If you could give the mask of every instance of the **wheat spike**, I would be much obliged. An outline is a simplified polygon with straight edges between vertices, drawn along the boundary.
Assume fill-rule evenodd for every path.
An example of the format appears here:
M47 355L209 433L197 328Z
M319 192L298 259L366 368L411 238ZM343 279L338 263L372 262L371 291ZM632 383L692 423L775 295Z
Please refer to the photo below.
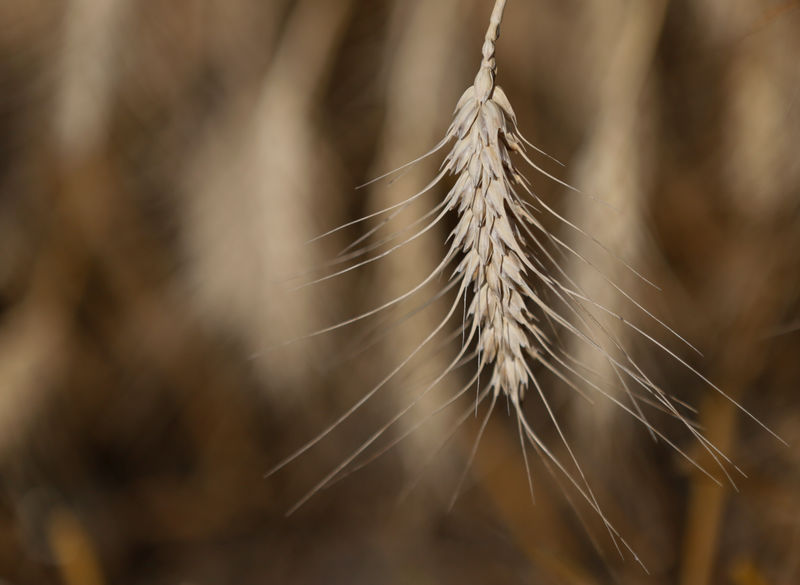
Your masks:
M539 302L536 294L525 282L526 268L532 270L520 238L520 222L535 223L515 195L514 186L523 183L510 157L510 152L522 151L522 142L515 130L515 117L507 98L495 81L496 68L494 55L500 20L505 2L497 2L482 50L482 62L474 83L460 98L447 137L456 141L445 161L445 170L459 178L446 197L447 209L457 211L459 217L447 255L448 261L464 254L455 272L474 293L467 314L472 320L470 327L479 331L480 366L490 369L490 385L494 395L505 394L515 406L520 403L530 382L530 372L525 357L531 353L530 337L544 337L532 320L524 299Z
M455 142L444 163L444 170L458 178L446 197L446 208L458 212L458 222L452 233L446 262L460 258L453 278L462 278L462 289L471 289L473 296L465 317L472 321L465 325L473 336L477 330L478 370L488 370L491 401L469 459L474 457L478 443L498 398L503 395L511 402L518 418L520 433L524 432L534 447L572 478L539 439L526 421L521 409L521 403L529 386L535 386L567 449L571 452L541 388L533 376L529 360L543 360L551 342L535 321L531 308L538 307L544 314L560 323L566 323L528 282L531 273L558 292L549 276L535 265L526 236L534 237L530 229L541 227L523 203L515 189L525 189L525 181L515 167L511 153L524 154L523 138L517 130L516 117L505 93L496 83L495 45L506 0L498 0L492 13L482 49L482 62L473 84L460 98L446 138ZM604 517L585 479L582 485L574 480L574 485L605 521ZM613 540L618 536L606 521ZM463 478L463 474L452 500L456 499ZM573 461L581 476L580 467L573 455Z
M375 308L312 334L324 333L373 316L413 298L454 266L449 282L435 295L455 294L443 319L392 371L317 436L274 467L268 475L288 464L321 440L367 402L444 331L462 301L461 348L450 364L403 409L374 433L309 491L290 511L294 511L317 492L374 459L366 454L366 461L357 459L447 376L475 357L478 365L469 385L476 384L475 411L485 399L490 402L469 458L471 462L489 418L498 400L505 397L516 415L526 471L530 474L524 442L532 446L551 473L563 476L602 520L617 549L632 551L604 515L533 370L545 370L586 398L586 390L596 393L639 422L712 480L720 482L643 415L643 405L678 419L730 481L727 465L739 471L682 410L686 406L656 385L636 363L617 337L595 315L607 314L635 335L664 352L724 396L723 392L663 343L587 295L562 267L564 257L572 255L589 262L542 224L535 214L544 212L590 239L594 239L550 207L533 192L513 161L520 159L545 176L572 190L570 186L542 169L526 155L526 145L538 150L521 135L510 101L496 81L495 47L506 0L496 0L483 44L480 67L472 86L461 95L445 137L421 158L429 157L451 144L438 175L418 193L367 217L386 216L367 237L388 223L398 213L419 200L448 176L455 180L445 197L420 218L424 227L398 242L397 233L375 244L347 248L347 260L358 259L354 264L310 283L330 278L376 261L423 236L449 214L456 214L456 224L449 236L445 257L420 283ZM587 374L586 366L567 350L558 335L563 332L605 360L630 401L624 404L616 393ZM524 416L522 401L530 390L538 397L569 458L568 465L561 461ZM644 314L671 330L610 280L608 284ZM464 387L432 413L449 407L465 392ZM379 455L398 443L406 434L377 450ZM453 495L453 503L469 468L468 462ZM774 435L739 404L729 400ZM390 247L373 255L369 253L385 244Z

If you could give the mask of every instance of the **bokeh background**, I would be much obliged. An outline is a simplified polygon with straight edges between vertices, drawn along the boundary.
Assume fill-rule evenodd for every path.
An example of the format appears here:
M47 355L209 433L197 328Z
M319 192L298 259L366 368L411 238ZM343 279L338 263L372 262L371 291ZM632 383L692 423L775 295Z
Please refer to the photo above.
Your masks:
M614 329L652 377L694 409L706 434L748 475L720 488L602 398L589 403L545 377L556 410L604 510L651 571L619 556L600 525L540 463L531 459L536 503L531 503L514 421L497 409L452 512L447 507L480 422L470 418L428 466L422 465L451 430L458 413L438 416L370 466L321 491L287 519L283 515L316 482L410 400L411 393L446 364L452 344L436 344L340 428L283 470L264 480L263 473L319 432L405 358L437 320L438 303L406 321L376 320L287 345L283 343L363 311L406 290L437 263L446 231L432 231L406 250L327 283L296 287L372 225L356 226L308 246L310 237L409 196L433 178L440 158L425 159L396 180L355 187L426 152L445 133L453 107L477 70L490 0L4 0L0 5L0 584L510 583L553 584L645 583L787 585L800 582L800 2L772 0L509 0L498 46L499 76L526 136L565 165L538 157L541 165L583 191L577 195L530 171L534 187L552 206L614 251L610 255L561 223L551 227L702 351L701 357L639 312L636 320L788 442L783 445L673 358L623 329ZM631 304L606 286L588 264L567 262L569 273L615 311L628 315ZM684 428L666 421L669 436L710 468ZM605 364L575 346L575 356L596 372ZM638 268L660 291L634 278L615 255ZM460 370L441 385L444 397L464 380Z

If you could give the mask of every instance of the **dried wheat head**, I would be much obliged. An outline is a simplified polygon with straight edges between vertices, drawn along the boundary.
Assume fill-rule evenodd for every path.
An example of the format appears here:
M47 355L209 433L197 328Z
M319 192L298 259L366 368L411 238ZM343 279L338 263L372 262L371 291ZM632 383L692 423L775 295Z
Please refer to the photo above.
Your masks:
M415 349L366 394L319 435L276 466L270 474L301 455L349 417L411 362L435 337L445 335L445 344L461 336L461 347L447 367L435 379L421 389L414 400L384 424L329 473L290 510L290 514L321 489L374 459L376 454L357 460L444 378L465 364L478 363L470 379L437 410L448 408L475 386L476 398L462 414L455 429L485 400L490 400L470 456L470 462L498 398L505 397L514 412L529 480L530 476L525 444L531 445L550 471L565 478L602 520L615 544L633 552L605 517L555 415L535 370L545 370L578 393L596 392L642 424L702 472L717 480L644 415L646 406L678 419L729 479L730 460L705 437L685 412L682 403L665 392L637 365L626 348L594 316L598 310L619 319L632 332L678 361L717 391L722 392L664 344L640 328L593 301L561 267L565 255L580 255L544 225L537 215L545 214L592 239L535 194L514 161L523 161L539 173L571 189L534 163L526 152L526 147L537 149L522 136L508 98L496 81L495 45L506 0L496 0L484 41L480 67L473 84L460 97L445 137L424 158L451 144L439 173L423 190L396 204L331 231L384 215L384 219L351 245L336 262L355 262L309 283L321 282L374 262L423 235L448 216L456 216L443 259L429 275L406 292L369 311L315 333L323 333L369 317L402 303L450 272L448 283L433 296L453 295L445 316ZM418 231L406 237L402 231L357 248L397 215L448 177L455 181L444 198L412 225L424 224ZM572 336L605 358L629 400L625 402L587 374L559 340L560 332ZM539 399L569 459L563 463L527 421L521 404L529 391ZM607 283L645 314L673 332L614 283ZM417 427L413 427L377 450L377 456L395 445ZM455 335L444 330L457 317L459 304L465 305ZM465 469L453 496L454 502L466 473Z

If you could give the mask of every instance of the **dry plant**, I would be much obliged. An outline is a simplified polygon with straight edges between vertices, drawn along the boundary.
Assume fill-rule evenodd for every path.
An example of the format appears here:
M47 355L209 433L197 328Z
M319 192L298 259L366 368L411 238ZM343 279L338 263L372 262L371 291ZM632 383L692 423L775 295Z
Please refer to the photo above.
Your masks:
M326 316L317 294L310 300L288 292L281 283L300 267L322 262L325 253L302 245L318 230L313 224L313 210L323 212L328 210L313 198L317 184L332 181L331 156L310 120L316 102L352 7L352 1L305 0L296 4L283 32L281 44L261 84L254 104L242 115L242 105L233 104L221 131L207 131L200 154L192 161L185 187L185 236L192 269L190 285L199 314L224 324L227 329L239 332L252 351L284 340L293 334L295 327L307 330ZM307 365L313 354L307 347L292 346L279 355L262 353L253 362L272 390L285 387L312 388L314 382ZM268 6L277 22L280 5L276 3ZM291 402L291 393L283 393L278 406ZM275 147L275 136L282 136L280 149ZM307 160L317 161L309 170Z
M92 173L86 171L96 165L105 140L105 130L115 81L112 69L113 60L125 31L126 0L117 0L99 5L91 1L75 0L68 4L61 41L63 46L58 69L60 73L54 101L55 111L54 120L55 151L62 160L59 172L66 187L60 197L54 200L52 206L66 216L74 217L76 226L95 236L106 206L90 204L96 187L87 177ZM30 296L10 321L10 326L0 334L0 379L4 380L0 394L0 452L13 443L12 439L47 399L43 379L58 378L58 370L64 364L69 327L67 316L78 302L72 295L59 295L57 283L63 269L65 242L74 239L69 222L63 221L58 230L53 230L51 252L42 257L37 265ZM85 278L85 263L80 261L70 276L77 283Z
M640 560L606 517L557 418L550 393L540 379L548 374L591 402L590 394L597 394L644 425L654 440L662 440L715 483L722 483L708 468L671 438L645 411L659 412L680 422L732 485L731 470L740 471L703 433L691 417L691 408L662 389L637 364L615 330L605 325L607 316L623 326L627 335L638 337L674 359L769 432L775 434L656 337L590 297L565 268L572 258L591 266L592 262L547 226L554 220L597 245L603 245L540 198L518 168L518 160L566 188L577 191L541 167L527 154L529 148L545 154L523 137L509 99L496 81L495 48L506 0L496 0L482 48L482 60L475 80L458 101L451 124L443 139L424 156L370 182L386 178L452 145L437 175L421 190L409 198L325 233L320 238L362 222L381 217L377 225L361 236L334 261L347 266L307 283L316 284L371 264L416 241L442 222L455 219L443 258L427 276L412 288L375 308L312 334L327 333L397 307L449 276L448 282L411 313L445 297L452 297L443 318L397 366L316 437L274 467L268 476L304 454L370 400L427 348L459 341L461 346L443 370L406 405L325 476L287 512L291 514L320 491L399 443L432 416L474 391L474 398L456 420L453 432L488 402L466 466L452 495L451 506L455 502L497 401L505 399L514 416L532 497L533 491L527 447L533 448L556 481L565 480L599 517L621 555L624 549ZM370 454L366 452L450 374L469 364L477 364L469 379L429 415ZM408 228L363 244L406 209L433 191L448 177L454 182L444 198L411 224L418 230L408 236ZM560 455L526 414L522 401L529 392L537 397L566 457ZM595 354L616 380L601 382L577 355L576 346ZM688 346L692 346L606 276L605 281L613 291ZM642 281L648 281L622 260L617 260Z

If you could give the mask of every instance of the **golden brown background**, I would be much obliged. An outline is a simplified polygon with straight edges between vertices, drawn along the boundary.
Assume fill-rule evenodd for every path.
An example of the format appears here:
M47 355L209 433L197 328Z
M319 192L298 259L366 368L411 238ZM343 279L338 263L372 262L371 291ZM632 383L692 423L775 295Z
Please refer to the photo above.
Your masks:
M436 417L392 454L317 495L287 520L283 514L314 483L408 401L412 381L447 362L434 351L307 455L265 481L264 472L323 428L404 358L434 322L435 314L388 329L362 354L351 351L374 337L368 327L347 329L276 349L282 342L358 313L406 289L436 263L445 232L432 232L406 252L330 283L293 291L294 276L323 263L365 229L356 227L315 245L303 245L313 235L407 197L433 177L440 158L422 162L396 181L357 191L354 187L423 153L443 135L458 96L472 81L491 4L488 0L4 0L0 5L0 584L488 583L577 584L622 583L788 585L800 582L800 4L762 0L509 0L498 46L499 76L527 137L566 164L540 163L591 196L571 194L539 175L527 173L538 193L662 287L660 293L631 277L618 262L564 230L574 244L703 352L700 358L640 315L640 321L789 443L784 446L667 355L620 330L643 365L665 388L696 407L705 431L749 476L718 488L602 399L590 405L560 388L552 399L604 509L651 571L619 558L603 531L593 530L597 548L546 469L534 463L535 506L530 503L514 421L496 412L454 511L446 508L477 428L472 419L424 472L417 469L456 418ZM593 272L578 262L567 267L588 288L597 283ZM623 313L626 303L606 290L597 299ZM685 431L672 424L670 436L691 450ZM396 496L418 476L420 486L399 504Z

